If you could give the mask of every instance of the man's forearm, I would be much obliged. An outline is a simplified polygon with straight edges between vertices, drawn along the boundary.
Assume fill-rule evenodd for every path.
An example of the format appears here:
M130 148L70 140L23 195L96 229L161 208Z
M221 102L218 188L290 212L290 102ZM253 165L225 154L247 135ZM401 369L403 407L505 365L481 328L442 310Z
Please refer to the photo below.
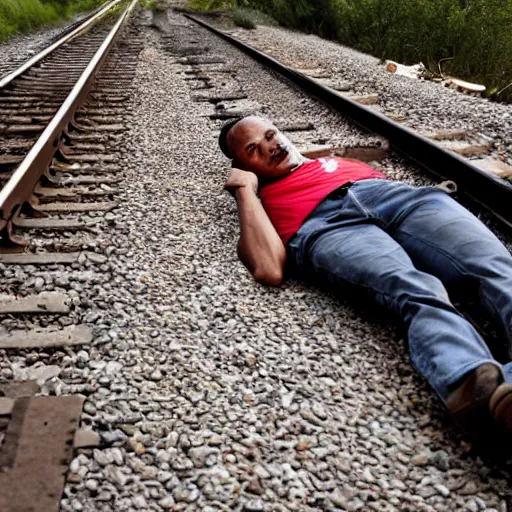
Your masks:
M263 208L255 192L249 187L241 187L236 190L236 197L240 222L241 235L238 245L238 253L240 258L256 279L267 284L277 285L282 282L286 253L284 245Z

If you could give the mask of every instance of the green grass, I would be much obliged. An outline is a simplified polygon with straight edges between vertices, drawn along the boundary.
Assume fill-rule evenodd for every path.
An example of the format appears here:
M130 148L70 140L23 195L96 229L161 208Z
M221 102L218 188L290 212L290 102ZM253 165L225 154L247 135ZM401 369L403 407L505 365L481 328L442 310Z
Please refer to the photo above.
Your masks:
M242 28L249 29L256 29L257 25L250 13L249 13L243 9L235 9L231 14L232 19L234 24Z
M237 6L237 0L189 0L186 6L192 9L202 11L206 11L224 9L229 9L233 8Z
M164 4L159 2L159 0L143 0L139 5L144 8L149 9L156 12L164 11L166 7L165 6Z
M243 28L250 29L255 29L257 25L264 25L275 26L279 24L269 15L257 10L248 8L238 7L231 10L230 13L234 24Z
M61 20L69 17L76 12L93 9L104 3L106 0L0 0L0 40L4 40L13 35L19 32L28 33L42 26L56 24Z
M256 9L245 7L248 2L243 0L240 2L243 6L237 6L237 0L188 0L187 7L201 12L212 11L225 11L235 25L247 29L256 29L258 25L278 26L277 21L268 14Z

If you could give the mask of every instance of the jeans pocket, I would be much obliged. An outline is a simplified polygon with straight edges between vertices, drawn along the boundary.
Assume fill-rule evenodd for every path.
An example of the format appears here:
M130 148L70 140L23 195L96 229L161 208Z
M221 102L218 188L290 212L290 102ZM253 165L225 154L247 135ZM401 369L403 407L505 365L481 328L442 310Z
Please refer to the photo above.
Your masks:
M287 243L286 247L287 253L287 267L289 272L294 273L302 268L303 264L304 257L303 238L300 233L296 233L291 240Z

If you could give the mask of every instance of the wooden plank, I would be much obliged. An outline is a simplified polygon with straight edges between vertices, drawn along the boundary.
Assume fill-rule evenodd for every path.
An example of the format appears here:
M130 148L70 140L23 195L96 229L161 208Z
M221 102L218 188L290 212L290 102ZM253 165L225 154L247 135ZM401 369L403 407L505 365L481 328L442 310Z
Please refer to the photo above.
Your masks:
M447 86L454 86L458 89L460 89L464 92L482 93L486 90L486 86L479 84L472 83L462 80L451 77L449 77L444 84Z
M8 155L0 155L0 166L7 165L15 165L19 163L23 160L23 156L16 155L12 155L6 154Z
M439 142L441 146L454 152L464 156L474 156L483 155L489 152L493 144L489 142L476 142L474 143L462 141L443 140Z
M52 329L40 328L28 331L24 330L16 330L4 335L0 335L0 349L25 348L31 348L35 347L40 348L81 345L88 344L92 341L92 330L90 326L84 325L71 325L57 331Z
M485 171L496 175L501 178L508 179L512 179L512 167L504 162L493 158L487 157L489 158L484 158L473 160L472 159L472 163L476 165L480 168Z
M324 68L313 68L315 69L307 68L297 68L297 72L298 71L310 77L310 78L319 79L328 79L332 77L332 73L331 71Z
M247 95L243 93L233 94L227 94L220 96L197 95L193 96L194 101L201 102L208 102L214 104L219 103L225 101L233 101L247 99Z
M232 110L227 110L223 111L219 111L215 113L208 116L210 119L215 120L227 120L234 119L239 117L243 117L249 114L250 113L246 111Z
M469 140L475 137L475 133L467 130L459 129L443 129L438 131L425 133L422 135L431 139L439 141L446 140Z
M10 381L6 383L0 384L0 394L8 398L16 399L22 397L28 396L32 396L39 392L40 388L36 381L32 380L27 380L23 381Z
M199 56L193 56L183 57L177 60L178 63L186 65L191 65L212 64L226 64L226 60L223 56L207 55L201 55Z
M85 223L77 219L39 218L23 218L17 217L13 219L13 224L16 228L29 230L31 229L63 231L68 231L89 230L99 223L97 220Z
M104 175L81 175L69 176L63 177L59 171L56 175L51 177L50 181L56 185L83 184L89 185L102 184L104 183L109 184L118 183L121 179L121 178ZM84 170L83 172L89 172Z
M115 162L119 159L117 155L99 154L93 154L85 153L81 154L77 153L66 152L64 155L66 160L74 162L86 163L109 162ZM106 125L100 125L104 127L108 125Z
M358 146L341 148L335 151L335 155L343 158L359 160L365 162L372 162L382 160L387 157L389 146L385 144L381 147L356 147Z
M43 292L39 294L23 297L7 295L4 294L0 295L0 314L41 314L48 313L67 314L70 310L69 306L71 299L69 295L59 292Z
M316 79L317 82L326 87L328 87L336 91L342 92L346 92L351 90L354 88L354 84L351 82L346 82L331 78L332 79Z
M312 123L308 122L302 123L297 123L279 122L275 125L280 131L291 132L296 132L311 131L315 129L315 127Z
M13 408L14 404L14 400L12 398L4 397L0 397L0 416L7 416L11 415Z
M33 205L34 209L39 212L64 212L62 213L71 212L105 211L110 211L118 206L117 202L110 201L108 202L85 202L81 203L63 202L52 202L43 204Z
M312 159L331 156L334 154L335 148L331 145L309 145L308 147L302 148L298 148L299 151L304 157Z
M493 142L490 138L482 134L467 130L455 129L445 129L430 133L425 133L424 136L439 142L441 146L464 156L477 156L485 154L492 148Z
M361 160L359 161L369 162L378 161L387 157L389 146L388 141L384 141L380 147L363 147L357 146L339 147L335 147L328 145L323 145L311 146L299 150L303 156L310 159L333 156L338 156L343 158Z
M0 510L12 512L58 512L65 481L65 476L73 454L73 439L79 420L85 398L80 396L64 396L60 397L27 397L16 400L0 455Z
M100 165L85 163L81 166L77 165L65 167L60 163L56 163L51 166L50 170L62 176L60 173L64 173L67 175L83 175L84 173L88 175L93 174L114 174L120 171L119 165ZM71 177L66 176L70 183L75 183ZM115 177L108 177L111 179L117 179Z
M43 253L24 253L0 254L0 263L5 264L34 265L70 264L77 262L80 254L79 252L59 253L45 252Z
M360 104L365 105L375 105L379 103L379 95L377 94L365 94L363 95L347 95L346 97Z

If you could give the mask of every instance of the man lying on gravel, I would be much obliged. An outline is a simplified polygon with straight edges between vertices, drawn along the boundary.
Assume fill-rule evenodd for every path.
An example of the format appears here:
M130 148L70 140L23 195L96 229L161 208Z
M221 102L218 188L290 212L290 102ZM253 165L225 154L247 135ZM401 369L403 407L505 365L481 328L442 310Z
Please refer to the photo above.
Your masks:
M223 153L233 161L233 168L225 187L237 200L241 232L237 254L258 282L276 286L281 284L286 270L292 268L296 274L340 288L355 285L398 314L407 328L410 356L414 365L435 390L455 420L472 439L484 447L502 449L512 444L512 362L499 363L475 328L452 305L445 287L475 294L482 307L489 311L512 352L512 256L493 234L473 215L442 191L434 187L415 187L386 179L384 175L362 162L337 158L305 159L270 121L255 115L228 122L221 130L219 143Z

